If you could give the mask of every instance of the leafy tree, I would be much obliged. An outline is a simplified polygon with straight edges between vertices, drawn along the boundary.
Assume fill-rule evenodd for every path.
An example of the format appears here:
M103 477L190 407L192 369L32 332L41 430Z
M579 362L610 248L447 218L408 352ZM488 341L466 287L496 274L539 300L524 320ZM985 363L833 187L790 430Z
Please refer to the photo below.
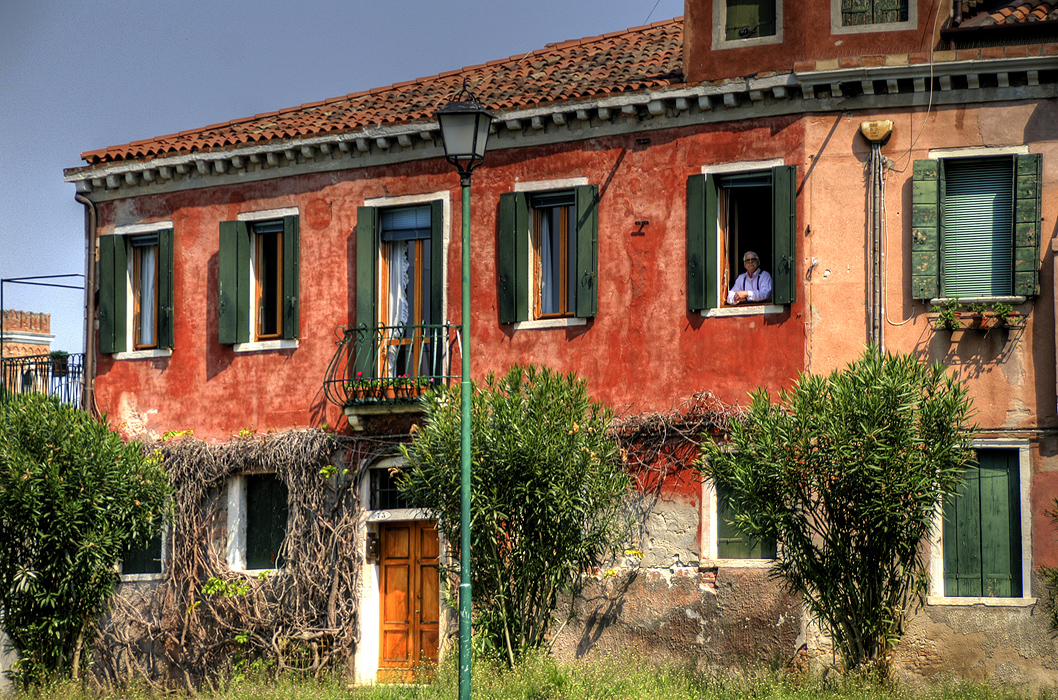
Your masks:
M972 404L964 387L938 364L926 366L909 355L884 356L870 347L861 358L826 377L802 374L790 391L780 391L778 404L771 404L767 391L756 390L744 421L732 423L729 447L711 441L704 446L700 472L730 496L737 528L752 539L778 541L778 554L771 570L789 589L802 594L813 617L830 633L847 669L888 672L887 653L900 638L909 605L923 602L930 578L921 545L944 498L953 494L974 454L970 448Z
M1047 598L1050 615L1050 625L1053 630L1058 631L1058 567L1043 565L1038 570L1043 581L1047 589ZM1045 511L1045 515L1051 518L1055 525L1058 525L1058 498L1054 498L1050 509Z
M139 443L126 444L103 423L85 412L40 394L0 395L0 553L0 623L20 655L15 677L21 684L33 684L63 676L78 677L82 658L93 638L94 624L118 584L117 563L130 546L144 546L160 532L170 491L159 457L145 455Z
M474 598L476 642L483 651L503 656L511 666L528 650L541 647L551 627L559 593L579 591L583 573L613 554L628 529L620 504L631 483L621 464L618 445L605 433L612 413L588 398L585 382L572 374L563 376L547 368L514 366L505 376L488 375L482 387L475 387L472 399L472 430L471 581ZM458 387L440 387L424 397L425 424L402 451L409 465L399 486L412 505L436 513L454 560L458 562L460 539L460 397Z

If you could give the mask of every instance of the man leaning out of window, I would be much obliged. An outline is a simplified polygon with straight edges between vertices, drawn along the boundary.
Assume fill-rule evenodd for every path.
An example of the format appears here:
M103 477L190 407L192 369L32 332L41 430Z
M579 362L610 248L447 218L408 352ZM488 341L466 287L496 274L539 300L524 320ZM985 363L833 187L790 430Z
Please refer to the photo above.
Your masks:
M742 258L746 271L738 276L727 296L727 304L734 304L764 302L771 299L772 293L772 279L769 273L760 269L760 263L759 256L754 251L747 251Z

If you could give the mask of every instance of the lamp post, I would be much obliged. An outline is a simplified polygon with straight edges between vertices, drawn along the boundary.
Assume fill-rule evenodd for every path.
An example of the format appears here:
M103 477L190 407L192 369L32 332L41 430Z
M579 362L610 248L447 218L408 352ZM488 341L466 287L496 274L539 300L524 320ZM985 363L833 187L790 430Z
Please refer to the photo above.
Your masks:
M446 159L456 167L459 173L462 192L462 292L461 413L461 507L460 540L459 630L459 700L471 700L471 593L470 568L471 433L470 324L470 195L471 172L483 161L493 115L489 114L470 92L464 80L463 88L454 100L446 104L436 113L442 137Z

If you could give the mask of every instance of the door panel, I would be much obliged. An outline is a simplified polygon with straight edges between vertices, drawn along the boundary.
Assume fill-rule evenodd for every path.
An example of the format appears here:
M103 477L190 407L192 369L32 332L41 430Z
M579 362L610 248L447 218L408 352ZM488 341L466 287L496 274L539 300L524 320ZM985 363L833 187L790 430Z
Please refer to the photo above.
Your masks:
M412 680L416 666L434 666L438 658L439 624L439 542L435 524L431 522L408 522L380 525L381 550L380 565L382 618L379 669L379 682L393 682Z

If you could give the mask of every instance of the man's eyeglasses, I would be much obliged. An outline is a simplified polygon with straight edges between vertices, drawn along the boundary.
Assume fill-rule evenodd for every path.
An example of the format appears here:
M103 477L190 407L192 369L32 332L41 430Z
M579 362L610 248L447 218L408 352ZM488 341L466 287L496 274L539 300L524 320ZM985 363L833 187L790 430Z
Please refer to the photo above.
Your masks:
M744 262L751 262L751 261L755 262L759 262L759 258L753 257L751 258L744 258Z

